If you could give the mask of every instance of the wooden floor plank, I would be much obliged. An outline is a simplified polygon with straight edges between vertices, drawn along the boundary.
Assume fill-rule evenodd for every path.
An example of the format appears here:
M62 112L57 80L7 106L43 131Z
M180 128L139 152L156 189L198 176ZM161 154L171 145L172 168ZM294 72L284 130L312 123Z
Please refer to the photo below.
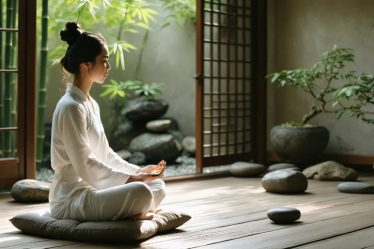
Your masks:
M374 248L374 227L371 227L363 229L357 231L328 239L326 239L309 244L298 247L293 248L314 249L321 249L342 248L340 249L347 248Z
M291 248L320 240L334 237L345 234L349 231L357 231L361 229L374 227L374 217L372 214L372 209L371 211L356 213L351 215L338 217L313 223L301 224L290 226L286 226L282 229L278 229L270 232L259 233L232 240L230 239L216 243L203 246L197 246L194 248L207 248L211 249L226 248L269 248L267 249L276 248L276 249L283 248ZM370 239L374 242L374 237Z

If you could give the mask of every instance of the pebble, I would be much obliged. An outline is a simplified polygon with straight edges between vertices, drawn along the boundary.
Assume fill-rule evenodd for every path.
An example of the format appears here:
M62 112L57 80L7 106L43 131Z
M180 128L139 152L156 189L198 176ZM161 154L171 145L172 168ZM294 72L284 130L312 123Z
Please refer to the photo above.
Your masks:
M338 191L345 193L349 193L368 194L374 194L374 185L368 184L370 183L358 182L341 182L337 187Z
M161 120L156 120L150 121L146 123L146 127L149 131L158 132L164 132L168 130L171 124L171 120L166 120L168 119L163 120L159 119Z
M268 218L274 222L274 223L281 224L286 224L291 223L299 219L301 215L301 213L298 209L289 207L280 207L278 208L273 208L268 210L267 213Z

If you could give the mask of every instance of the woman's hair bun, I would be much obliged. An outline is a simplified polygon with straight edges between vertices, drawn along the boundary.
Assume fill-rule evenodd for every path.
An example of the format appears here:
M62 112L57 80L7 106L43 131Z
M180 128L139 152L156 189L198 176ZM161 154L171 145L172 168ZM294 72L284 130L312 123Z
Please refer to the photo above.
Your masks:
M61 39L62 40L67 42L69 46L73 44L82 33L82 32L78 23L74 22L67 22L65 26L66 26L65 30L60 31L60 35Z

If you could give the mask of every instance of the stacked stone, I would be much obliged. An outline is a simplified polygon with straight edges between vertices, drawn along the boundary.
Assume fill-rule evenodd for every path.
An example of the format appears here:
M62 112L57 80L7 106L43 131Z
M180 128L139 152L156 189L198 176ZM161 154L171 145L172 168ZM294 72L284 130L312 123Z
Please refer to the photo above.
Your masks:
M178 162L182 164L190 159L188 157L193 157L195 153L195 138L189 136L185 137L179 130L177 121L173 118L164 116L168 109L168 103L162 99L152 100L146 100L139 98L128 102L126 106L123 110L120 125L114 132L111 142L111 146L126 160L137 165L141 165L153 163L157 163L163 159L170 163Z

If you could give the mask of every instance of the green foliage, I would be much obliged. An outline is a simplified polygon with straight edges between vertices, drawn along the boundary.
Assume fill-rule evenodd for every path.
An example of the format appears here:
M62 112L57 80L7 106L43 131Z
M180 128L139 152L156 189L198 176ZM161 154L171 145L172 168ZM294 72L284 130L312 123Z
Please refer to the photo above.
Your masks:
M165 8L165 9L169 10L171 14L167 17L175 19L176 23L180 25L183 25L187 23L195 23L196 17L196 0L160 0ZM170 21L166 21L162 26L165 27L169 25L170 25Z
M347 65L354 62L354 57L352 49L346 48L339 48L335 46L332 51L324 53L321 58L310 69L302 69L286 70L268 75L266 76L272 83L282 87L289 86L300 88L315 101L309 113L304 116L301 121L291 124L296 126L305 124L312 118L321 113L333 113L337 119L341 118L345 113L349 113L354 117L371 124L374 124L374 76L369 74L364 73L358 76L355 71L346 70Z
M151 100L156 98L156 96L162 92L160 83L144 83L138 80L130 80L123 82L122 81L118 82L112 79L111 82L102 86L105 88L105 89L101 96L109 96L110 99L115 99L117 100L126 97L128 92L132 93L135 96L142 96L146 100Z
M104 27L102 34L106 39L108 44L110 55L114 56L116 61L115 65L125 71L125 54L135 50L136 46L123 37L128 33L137 33L142 29L149 30L151 22L155 21L156 12L148 1L140 0L129 0L125 1L121 0L66 0L64 1L50 2L50 16L56 17L51 19L49 25L50 33L54 35L59 34L59 31L64 28L66 22L74 20L79 22L82 27L90 31L95 27ZM58 62L63 55L66 48L66 44L54 46L49 55L49 57L53 63Z
M361 76L357 77L355 82L347 84L339 90L336 94L336 100L335 105L343 106L345 110L349 112L352 116L362 120L363 121L370 124L374 124L374 76L372 75L363 73Z

